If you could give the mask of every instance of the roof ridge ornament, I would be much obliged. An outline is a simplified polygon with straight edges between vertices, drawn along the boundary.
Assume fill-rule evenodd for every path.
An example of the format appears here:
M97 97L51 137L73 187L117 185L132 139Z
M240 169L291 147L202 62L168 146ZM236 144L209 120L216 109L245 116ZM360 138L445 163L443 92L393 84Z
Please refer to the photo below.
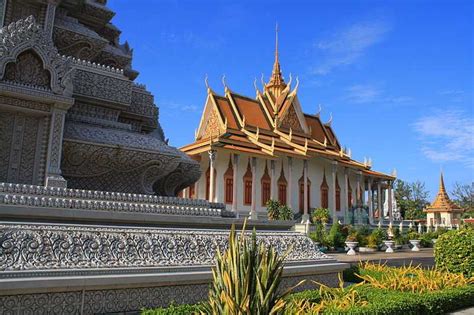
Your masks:
M330 113L330 117L327 123L326 124L327 126L331 126L333 120L333 116L331 111Z
M265 82L264 81L264 75L265 74L261 73L261 78L260 78L263 88L267 87L266 86Z
M315 116L319 118L322 111L322 107L320 103L319 105L318 103L319 109Z
M229 87L228 87L225 79L226 77L224 73L221 80L224 87L224 91L225 93L229 93L230 91Z

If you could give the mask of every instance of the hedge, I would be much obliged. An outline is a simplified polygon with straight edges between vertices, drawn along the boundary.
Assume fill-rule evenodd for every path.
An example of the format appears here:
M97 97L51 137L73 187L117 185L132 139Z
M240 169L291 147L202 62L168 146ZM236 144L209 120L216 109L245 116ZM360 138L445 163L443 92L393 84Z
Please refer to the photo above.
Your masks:
M453 230L441 235L435 245L435 250L434 248L436 266L437 268L446 270L455 273L462 273L469 277L474 275L474 229L469 227L458 230Z
M422 294L389 290L374 288L369 285L364 285L357 288L358 293L370 303L366 306L358 307L353 307L345 311L339 311L338 314L371 314L390 315L429 314L442 314L468 307L474 306L474 286L471 285L467 287L450 289L434 292ZM309 290L294 294L290 297L295 300L305 299L316 302L320 300L319 291L315 290Z
M360 295L369 301L369 305L361 307L354 307L344 311L340 311L339 314L371 314L390 315L429 314L443 314L464 308L470 307L474 306L474 285L461 288L456 288L421 294L416 293L395 291L375 288L368 285L363 285L357 288ZM202 303L195 305L181 305L177 306L173 305L168 308L161 308L141 311L143 315L181 315L197 313L202 309ZM298 300L305 299L316 302L320 299L319 290L309 290L293 294L288 298Z

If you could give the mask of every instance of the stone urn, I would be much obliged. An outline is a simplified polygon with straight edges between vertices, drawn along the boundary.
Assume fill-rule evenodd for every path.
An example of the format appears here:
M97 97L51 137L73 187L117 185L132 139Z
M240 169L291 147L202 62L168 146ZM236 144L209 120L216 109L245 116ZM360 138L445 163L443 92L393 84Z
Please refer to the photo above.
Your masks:
M388 253L393 253L394 251L393 246L394 248L395 242L390 240L386 240L385 239L384 244L387 248L385 252Z
M420 240L409 240L410 244L413 246L411 250L412 251L420 251L419 244L420 246Z
M355 249L356 246L357 248L358 242L356 241L346 241L345 243L348 248L349 248L349 252L348 250L347 255L356 255L356 253L354 249Z

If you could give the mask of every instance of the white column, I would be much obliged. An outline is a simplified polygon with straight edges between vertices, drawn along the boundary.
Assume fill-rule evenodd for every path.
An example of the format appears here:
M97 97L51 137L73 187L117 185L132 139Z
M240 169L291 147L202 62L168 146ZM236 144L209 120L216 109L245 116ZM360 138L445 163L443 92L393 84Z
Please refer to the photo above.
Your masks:
M250 219L254 220L258 219L258 216L256 210L256 184L257 186L256 177L256 169L257 159L254 157L251 158L252 179L252 191Z
M377 205L379 213L379 221L383 221L383 216L384 216L383 212L382 195L381 183L380 180L378 180L377 185L377 200L378 198Z
M237 205L238 199L238 187L240 184L238 181L239 177L238 176L239 154L234 154L233 157L233 193L232 206L232 210L237 216L238 217Z
M331 196L333 207L333 223L337 222L337 218L336 201L336 181L337 163L338 162L334 161L332 163L332 184L331 191L332 195Z
M210 202L214 202L215 189L214 185L215 181L215 167L216 151L212 149L208 151L209 156L210 170L210 175L209 194L209 200Z
M288 196L287 200L287 204L292 210L293 208L292 198L293 192L293 187L292 166L292 157L288 157L288 185L287 196Z
M346 167L344 170L344 181L343 188L344 186L343 203L342 201L343 207L343 211L344 223L347 224L350 222L346 222L347 214L348 210L349 211L348 192L349 171Z
M393 222L392 201L392 182L390 181L388 181L388 204L389 220L391 224Z
M373 224L373 218L374 214L373 207L373 201L372 186L373 180L370 176L368 179L368 199L369 217L369 223L372 224Z
M270 199L274 200L278 199L276 197L276 172L275 167L276 169L275 161L273 160L270 161L271 174L271 178Z
M308 161L304 159L303 163L303 167L304 185L304 191L303 198L304 198L303 202L304 206L303 209L304 211L302 219L302 223L307 224L305 223L309 223L308 203L308 177Z

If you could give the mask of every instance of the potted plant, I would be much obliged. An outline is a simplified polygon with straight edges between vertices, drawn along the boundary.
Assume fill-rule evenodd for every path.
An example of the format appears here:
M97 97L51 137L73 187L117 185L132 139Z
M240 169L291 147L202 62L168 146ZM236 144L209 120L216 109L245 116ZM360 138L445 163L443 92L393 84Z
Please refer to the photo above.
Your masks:
M376 252L378 249L378 245L377 240L375 236L371 234L366 237L366 245L364 246L360 246L359 248L359 252Z
M347 253L347 255L356 255L355 248L358 245L357 236L355 233L352 233L347 236L345 243L349 250Z

